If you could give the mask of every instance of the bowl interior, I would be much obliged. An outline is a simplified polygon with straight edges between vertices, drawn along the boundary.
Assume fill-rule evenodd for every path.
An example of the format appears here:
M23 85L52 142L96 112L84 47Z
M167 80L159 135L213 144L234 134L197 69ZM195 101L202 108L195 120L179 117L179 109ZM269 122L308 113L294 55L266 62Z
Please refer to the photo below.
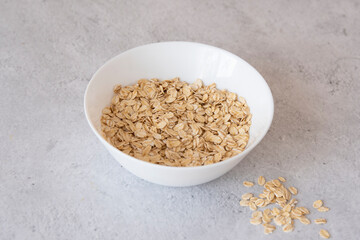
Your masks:
M252 148L263 138L271 124L274 110L272 94L267 84L260 74L252 67L242 59L224 50L214 47L202 44L185 42L167 42L163 43L156 43L138 47L125 52L113 58L103 65L94 75L88 86L85 96L85 112L89 122L93 130L100 134L100 118L102 109L106 106L109 105L113 95L112 90L115 84L128 85L135 84L139 78L158 78L162 80L176 77L180 77L180 80L191 83L198 78L202 79L205 85L208 85L215 82L218 89L226 89L236 93L246 99L253 117L250 132L250 137L247 149Z

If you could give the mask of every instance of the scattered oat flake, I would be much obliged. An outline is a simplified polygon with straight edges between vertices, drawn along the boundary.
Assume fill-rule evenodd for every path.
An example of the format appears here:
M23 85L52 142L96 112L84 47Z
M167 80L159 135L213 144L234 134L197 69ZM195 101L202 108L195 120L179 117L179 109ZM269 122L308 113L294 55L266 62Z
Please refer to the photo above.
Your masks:
M264 214L262 218L263 222L266 223L270 223L271 221L271 217L269 215L265 214Z
M323 201L321 200L317 200L313 203L313 207L317 209L318 208L319 208L323 205Z
M250 223L254 225L258 225L262 224L262 219L260 218L251 218L250 221Z
M309 225L311 222L309 219L303 216L299 218L299 221L304 224L307 225Z
M252 197L251 196L250 201L254 202L259 198L255 197Z
M285 178L280 176L280 177L277 178L282 182L286 182L286 179Z
M271 182L276 186L274 187L280 187L281 186L281 182L277 179L275 179Z
M242 199L245 200L249 200L252 196L253 198L253 194L251 193L246 193L242 195Z
M303 212L302 214L302 211L297 208L295 209L293 209L292 212L295 216L302 216Z
M265 199L259 199L255 201L256 206L261 207L263 206L265 201L263 200Z
M303 207L298 207L299 210L305 215L309 214L310 212L307 208Z
M251 203L247 200L242 200L239 202L241 206L249 206L249 203Z
M274 220L275 224L279 226L286 224L285 223L285 217L281 215L279 215L275 217Z
M256 211L252 213L252 218L261 218L262 216L262 212L260 211Z
M263 213L267 215L270 215L271 213L271 209L268 208L264 210Z
M294 225L290 224L288 224L284 226L283 229L284 232L292 232L294 229Z
M265 179L263 176L260 176L258 179L258 184L262 186L263 185L264 185L266 180Z
M295 187L289 187L289 191L294 195L297 195L298 191Z
M297 199L294 198L289 201L289 205L292 205L293 206L297 204L298 203Z
M327 220L324 218L319 218L314 220L315 224L323 224L327 223Z
M257 207L254 202L250 202L249 204L249 208L254 211L257 210Z
M326 239L330 238L330 235L328 231L323 229L321 229L319 233L321 237Z
M273 200L275 196L273 192L269 192L269 194L267 196L267 200L272 201Z
M262 225L266 228L274 229L275 231L276 227L276 226L269 224L266 223Z
M264 233L268 235L269 234L273 233L274 230L269 228L264 228Z
M243 184L245 187L250 187L254 186L254 183L249 181L244 181Z
M322 206L316 209L320 212L326 212L330 210L328 207Z
M284 206L286 207L283 208L283 211L288 212L290 212L292 208L292 206L288 204Z
M276 226L272 225L268 223L264 223L263 225L264 229L264 233L267 234L269 234L276 230Z
M275 207L274 207L272 211L272 215L276 216L280 214L281 213L279 209Z
M259 193L259 198L263 198L263 199L267 197L265 193L261 193L260 195Z

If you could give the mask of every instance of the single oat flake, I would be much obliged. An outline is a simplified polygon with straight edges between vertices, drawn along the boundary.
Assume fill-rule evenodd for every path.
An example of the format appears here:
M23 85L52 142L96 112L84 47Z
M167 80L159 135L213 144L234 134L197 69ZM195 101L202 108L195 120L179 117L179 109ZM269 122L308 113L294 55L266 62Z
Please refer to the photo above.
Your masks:
M249 208L253 211L256 211L257 209L257 207L254 202L250 202L249 204Z
M294 195L297 195L298 191L295 187L289 187L289 191Z
M287 180L285 178L280 176L280 177L277 178L282 182L285 182Z
M328 231L323 229L321 229L319 233L319 234L321 237L326 239L330 238L330 235Z
M306 225L309 225L311 222L308 218L304 217L300 217L299 220L300 222Z
M243 184L245 187L250 187L254 186L254 183L249 181L244 181Z
M276 230L276 226L272 225L268 223L264 223L263 225L264 229L264 233L266 234L270 234Z
M249 200L252 196L253 198L253 194L251 193L246 193L242 195L242 199L245 200Z
M249 206L249 203L251 203L247 200L242 200L239 202L240 206Z
M261 211L256 211L252 213L252 218L261 218L263 215Z
M327 220L324 218L319 218L314 220L315 224L323 224L327 223Z
M234 156L244 151L249 139L249 131L251 124L251 115L249 107L244 99L229 91L217 89L215 83L205 86L200 79L191 84L182 81L178 78L161 81L157 79L140 79L136 84L129 86L118 85L114 87L114 94L110 106L103 108L101 119L101 129L104 137L108 142L121 151L131 156L151 163L176 167L201 166L219 162Z
M263 185L265 184L265 178L262 176L261 175L258 179L258 184L262 186Z
M283 229L284 232L292 232L294 229L294 225L290 224L288 224L284 226Z
M262 219L260 218L251 218L250 221L250 223L254 225L258 225L262 224Z
M320 212L326 212L330 210L328 207L322 206L316 209Z
M317 209L321 207L323 204L322 200L317 200L313 203L313 207Z

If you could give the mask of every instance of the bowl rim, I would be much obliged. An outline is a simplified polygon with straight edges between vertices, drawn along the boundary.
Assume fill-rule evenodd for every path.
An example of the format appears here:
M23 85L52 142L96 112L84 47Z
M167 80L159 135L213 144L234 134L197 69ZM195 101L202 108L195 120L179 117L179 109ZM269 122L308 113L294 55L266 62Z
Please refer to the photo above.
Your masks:
M180 41L166 41L162 42L158 42L141 45L127 50L115 56L108 60L92 75L91 79L87 85L84 96L84 111L87 121L95 135L106 144L106 146L114 150L130 160L136 161L142 164L148 165L150 167L175 170L178 171L186 171L192 169L202 169L211 168L223 165L233 161L242 156L246 156L250 151L260 143L267 133L272 123L274 114L274 101L272 93L270 87L262 76L254 67L244 60L238 56L226 50L213 46L206 44L196 42ZM259 75L260 79L264 82L267 89L269 93L271 99L270 108L270 116L271 118L269 122L265 127L265 131L258 137L250 147L246 147L244 151L234 156L223 161L211 164L199 166L180 167L174 166L169 166L152 163L138 159L124 153L112 145L101 136L96 129L89 117L87 109L87 105L86 100L88 96L88 91L94 80L97 75L101 72L103 68L109 64L114 61L122 55L137 49L148 47L155 45L165 45L167 44L179 44L186 45L199 46L209 48L223 53L229 55L234 58L241 62L242 62Z

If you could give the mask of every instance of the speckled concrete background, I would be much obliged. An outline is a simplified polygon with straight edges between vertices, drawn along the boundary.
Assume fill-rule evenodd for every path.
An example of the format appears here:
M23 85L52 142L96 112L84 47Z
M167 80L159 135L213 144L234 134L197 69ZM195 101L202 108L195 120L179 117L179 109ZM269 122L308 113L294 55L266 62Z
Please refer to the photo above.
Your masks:
M323 227L329 230L334 239L358 239L360 180L360 2L355 0L341 1L188 1L30 1L15 1L1 0L0 5L0 186L0 239L220 239L319 239L320 225L307 226L297 223L295 232L286 234L278 230L270 236L263 235L261 226L249 225L250 210L238 206L239 197L247 190L240 184L244 180L253 180L261 174L269 178L285 176L290 184L298 187L300 204L309 207L314 200L323 198L332 211L323 214L311 213L310 218L325 216L329 223ZM170 40L196 41L217 46L239 55L259 70L271 87L275 100L275 117L270 131L261 144L228 174L210 183L190 188L170 188L154 185L137 178L118 165L94 136L86 122L83 111L83 96L86 86L92 75L105 61L125 50L142 44Z

